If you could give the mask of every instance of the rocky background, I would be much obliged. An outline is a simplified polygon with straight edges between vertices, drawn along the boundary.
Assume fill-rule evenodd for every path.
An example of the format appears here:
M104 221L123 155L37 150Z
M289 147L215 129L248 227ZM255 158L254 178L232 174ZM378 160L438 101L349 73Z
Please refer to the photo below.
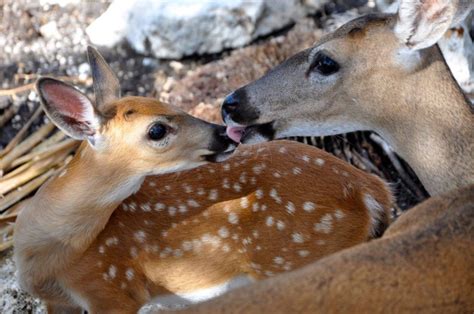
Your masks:
M77 85L92 97L90 71L85 54L86 46L91 43L97 46L120 78L123 94L156 97L180 107L194 115L210 121L220 122L219 106L224 96L236 88L258 77L296 52L310 46L324 34L360 14L377 11L394 12L397 5L388 0L262 0L206 1L186 0L164 1L140 0L127 1L49 0L32 1L22 0L3 0L0 5L0 113L0 237L0 288L0 313L43 313L44 309L41 303L19 290L14 277L15 268L11 256L12 223L18 209L17 203L28 198L42 182L60 168L74 151L75 144L67 141L47 124L47 120L38 108L38 97L33 89L33 83L39 75L50 75L61 78ZM324 149L360 168L383 177L390 182L396 194L398 207L393 216L425 199L428 195L408 166L375 134L366 131L332 137L295 139ZM470 97L474 98L474 71L473 20L471 16L459 27L448 32L440 45L457 80ZM22 165L17 159L32 160L25 157L36 152L43 156L47 142L60 143L57 158L19 183L8 188L8 178ZM42 178L35 186L30 183Z

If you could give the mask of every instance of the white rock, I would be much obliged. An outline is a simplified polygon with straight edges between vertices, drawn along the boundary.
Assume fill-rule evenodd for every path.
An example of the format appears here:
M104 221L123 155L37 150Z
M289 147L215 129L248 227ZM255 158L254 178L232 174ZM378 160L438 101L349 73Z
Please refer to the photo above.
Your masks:
M195 54L217 53L227 48L232 48L244 46L256 38L282 28L297 20L303 16L317 9L328 0L251 0L204 0L200 1L190 0L159 1L149 0L115 0L109 7L107 11L86 29L92 44L111 47L124 39L128 40L134 49L141 53L151 53L160 58L178 58Z
M52 21L45 24L40 27L40 32L44 38L59 38L60 36L59 29L58 31L57 23L54 21Z
M80 0L41 0L39 1L41 6L50 5L58 5L62 7L64 7L71 4L72 5L76 5L80 3L82 1Z

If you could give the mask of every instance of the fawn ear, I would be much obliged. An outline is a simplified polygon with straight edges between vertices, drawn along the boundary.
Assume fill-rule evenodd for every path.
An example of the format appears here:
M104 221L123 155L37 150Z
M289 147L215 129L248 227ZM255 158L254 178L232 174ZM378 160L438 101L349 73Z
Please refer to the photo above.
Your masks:
M73 138L81 140L88 139L92 139L97 132L100 125L100 117L88 97L74 87L55 79L46 77L38 79L36 87L46 114L55 125L68 135Z
M90 45L87 49L88 53L88 58L91 70L95 95L95 102L98 110L104 111L106 105L120 98L121 93L119 81L108 64L99 52Z
M456 10L455 6L452 0L400 0L398 15L398 19L395 28L395 33L400 40L411 49L417 50L426 48L435 44L444 34L450 26L453 21Z

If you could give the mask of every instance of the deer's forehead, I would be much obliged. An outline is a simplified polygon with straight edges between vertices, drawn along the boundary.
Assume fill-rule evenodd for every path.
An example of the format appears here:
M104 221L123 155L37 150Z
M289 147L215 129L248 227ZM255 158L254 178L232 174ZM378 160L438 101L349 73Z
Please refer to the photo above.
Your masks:
M126 97L121 99L115 103L115 109L117 116L121 117L125 117L132 118L140 116L145 117L150 116L173 116L177 115L182 114L181 112L172 106L162 102L157 99L141 97Z
M350 21L340 27L335 31L326 35L317 43L315 47L320 46L332 41L336 41L343 42L338 39L351 40L361 40L367 37L370 33L377 32L381 30L389 30L394 20L394 15L382 14L368 14L370 15L363 16Z

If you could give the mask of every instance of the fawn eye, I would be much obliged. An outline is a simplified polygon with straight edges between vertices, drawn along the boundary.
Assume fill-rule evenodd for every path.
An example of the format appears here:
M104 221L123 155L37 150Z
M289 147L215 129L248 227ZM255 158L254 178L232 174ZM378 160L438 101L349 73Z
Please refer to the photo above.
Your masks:
M335 73L339 70L340 67L338 63L334 60L328 56L320 52L321 53L318 53L310 67L310 71L314 70L320 74L326 76L328 76Z
M148 136L151 140L156 141L160 140L166 135L167 131L167 127L164 125L160 123L155 123L149 128L148 132Z

